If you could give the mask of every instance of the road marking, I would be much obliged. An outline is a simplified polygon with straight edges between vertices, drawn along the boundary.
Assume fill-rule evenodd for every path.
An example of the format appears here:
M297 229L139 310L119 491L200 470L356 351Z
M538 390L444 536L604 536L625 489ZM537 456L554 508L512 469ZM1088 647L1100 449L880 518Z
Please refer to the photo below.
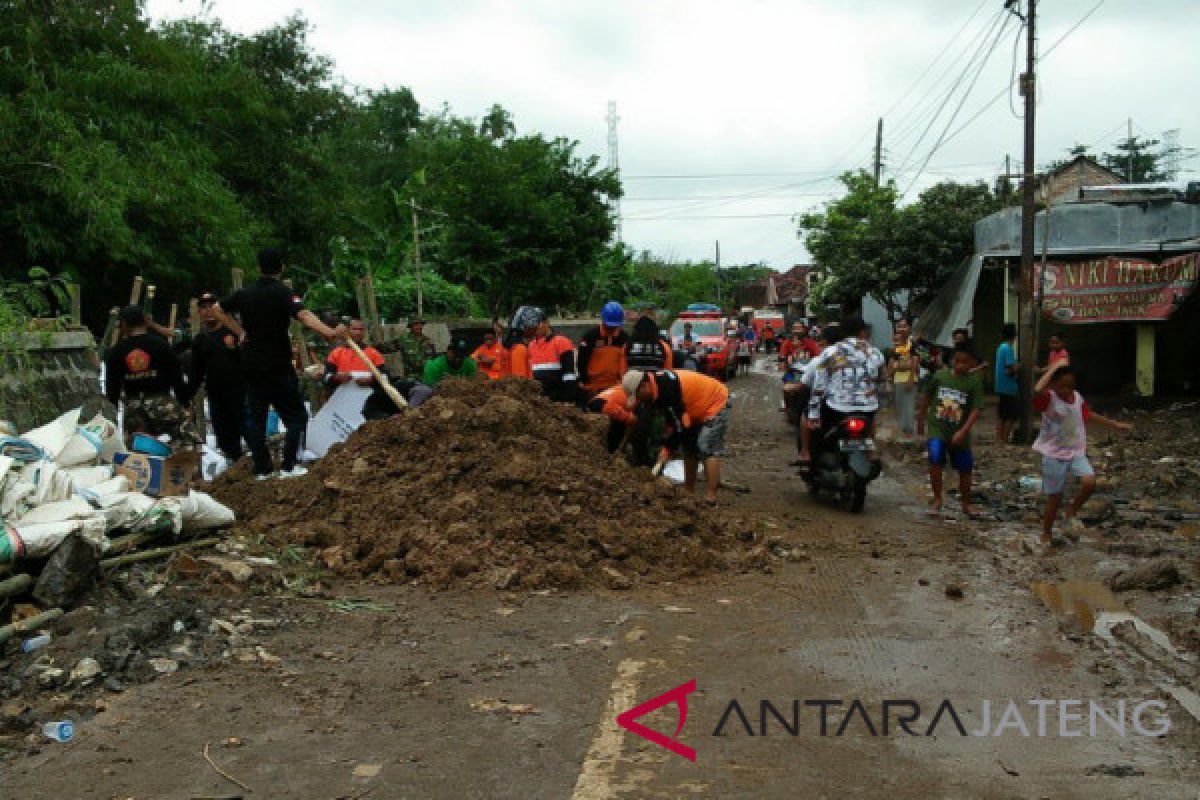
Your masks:
M616 725L616 716L636 704L637 680L647 663L642 660L624 659L617 665L617 672L610 689L610 693L572 794L572 800L609 800L617 797L614 779L623 741L623 731Z

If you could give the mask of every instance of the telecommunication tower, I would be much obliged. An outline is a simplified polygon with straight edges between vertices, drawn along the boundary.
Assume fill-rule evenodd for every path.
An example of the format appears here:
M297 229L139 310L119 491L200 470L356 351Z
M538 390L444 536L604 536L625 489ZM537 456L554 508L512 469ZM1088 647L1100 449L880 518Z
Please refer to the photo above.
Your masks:
M1179 144L1180 129L1172 129L1164 132L1162 152L1163 158L1163 169L1167 181L1177 181L1181 168L1181 152Z
M618 126L619 118L615 101L609 101L607 119L608 127L608 168L619 173L618 134ZM622 216L620 198L613 200L613 209L616 220L615 234L618 242L622 241Z

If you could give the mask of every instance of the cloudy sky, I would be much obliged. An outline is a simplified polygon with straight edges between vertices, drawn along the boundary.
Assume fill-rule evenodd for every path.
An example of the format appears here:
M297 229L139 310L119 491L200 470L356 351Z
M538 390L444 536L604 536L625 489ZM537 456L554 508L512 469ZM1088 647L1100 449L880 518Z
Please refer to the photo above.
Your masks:
M625 182L624 239L633 247L679 258L711 258L719 239L723 263L764 262L781 269L806 259L791 216L831 198L839 171L870 165L877 117L883 116L886 172L910 198L939 179L994 180L1009 153L1018 167L1022 150L1021 122L1010 107L1009 85L1020 21L1002 12L1003 0L448 0L147 0L148 12L157 18L193 15L205 9L235 31L254 32L299 12L312 23L314 48L332 57L345 81L369 88L409 86L427 110L447 104L457 114L479 116L495 101L512 111L519 130L578 139L582 153L607 156L607 107L618 103L620 168ZM1195 36L1200 29L1200 0L1043 0L1038 4L1041 66L1038 118L1038 163L1059 157L1076 141L1109 150L1132 121L1135 135L1156 138L1176 128L1183 146L1200 146L1200 109L1191 85L1200 65ZM1190 158L1181 165L1196 178L1200 159Z

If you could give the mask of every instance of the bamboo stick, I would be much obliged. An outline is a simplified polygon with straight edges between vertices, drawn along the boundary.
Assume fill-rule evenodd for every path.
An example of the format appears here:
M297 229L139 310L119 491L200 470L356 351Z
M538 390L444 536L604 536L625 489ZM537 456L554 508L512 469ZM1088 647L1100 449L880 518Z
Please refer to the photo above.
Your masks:
M159 548L105 559L100 562L100 566L105 569L116 568L132 564L164 557L187 550L210 546L221 542L220 538L214 537L212 538L202 539L177 545Z
M64 611L60 608L53 608L34 616L0 628L0 644L3 644L18 634L30 632L63 616Z
M27 574L19 574L0 582L0 598L3 598L18 594L26 590L32 586L33 580L31 576Z

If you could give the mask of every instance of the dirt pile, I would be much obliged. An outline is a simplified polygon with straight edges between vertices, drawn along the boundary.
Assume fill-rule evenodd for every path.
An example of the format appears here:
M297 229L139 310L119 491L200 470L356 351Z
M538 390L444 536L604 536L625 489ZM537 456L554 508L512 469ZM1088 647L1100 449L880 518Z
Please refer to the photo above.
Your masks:
M705 510L691 497L609 456L602 445L603 418L549 402L532 381L508 380L497 382L444 381L434 399L418 410L364 426L334 449L303 478L255 483L239 470L220 477L211 487L212 494L236 510L241 529L283 543L299 543L319 550L320 560L342 575L382 574L393 580L417 579L441 588L456 584L488 584L501 589L602 585L626 589L635 579L678 579L724 568L762 565L766 555L752 526L733 514Z

